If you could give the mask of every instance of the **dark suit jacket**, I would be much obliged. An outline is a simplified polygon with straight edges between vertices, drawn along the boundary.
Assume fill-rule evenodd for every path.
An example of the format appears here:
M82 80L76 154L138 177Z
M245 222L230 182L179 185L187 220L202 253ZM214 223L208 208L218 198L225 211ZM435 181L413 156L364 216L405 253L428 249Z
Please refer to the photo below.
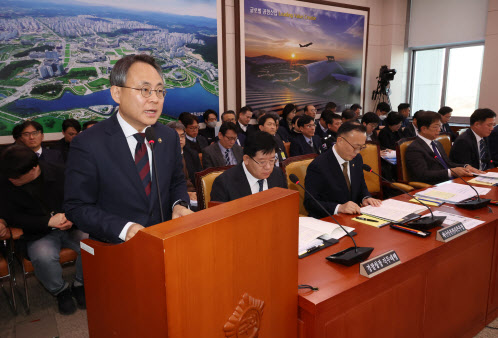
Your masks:
M480 169L480 157L479 150L476 137L470 128L463 133L459 135L453 144L450 153L450 160L457 163L469 164L475 168ZM490 147L489 142L487 137L484 139L488 150L488 154L490 157ZM495 166L492 165L487 168L492 168Z
M315 135L319 137L320 137L321 140L323 140L323 138L331 134L331 131L328 129L324 132L321 127L320 123L318 122L316 125L315 131Z
M212 167L217 167L226 166L225 158L220 149L218 142L212 144L203 150L202 160L203 168L206 169ZM242 162L243 153L243 149L235 143L232 148L233 154L238 163Z
M70 147L70 143L66 142L65 139L66 138L61 138L52 148L52 149L57 150L60 152L61 152L63 158L64 164L67 160L67 158Z
M451 141L454 142L456 139L458 135L452 131L451 127L450 127L449 123L444 123L446 124L442 124L442 130L440 131L450 134Z
M414 181L422 182L434 185L441 182L449 180L447 168L446 170L439 160L436 158L431 146L430 148L419 136L406 149L405 157L406 163L412 179ZM436 141L438 151L450 168L458 167L464 165L450 161L445 152L443 147L440 142Z
M275 134L274 138L277 143L278 148L276 151L280 162L281 162L288 158L288 155L285 149L285 146L282 140L278 134ZM284 156L283 158L282 156L282 152Z
M415 129L415 125L414 127L413 123L410 123L403 131L403 136L404 138L408 138L417 136Z
M209 145L215 141L216 134L215 136L215 129L206 126L206 128L202 129L199 130L199 135L203 136L207 141Z
M66 170L65 202L66 216L81 229L97 239L117 243L121 242L119 235L125 225L130 221L147 227L161 222L155 176L157 171L153 170L151 194L147 197L125 136L117 118L116 114L81 133L72 140ZM179 137L175 130L157 122L154 126L156 136L163 142L156 142L154 149L161 196L161 202L166 220L171 219L173 204L179 200L189 202L184 174Z
M337 205L352 201L360 205L364 197L370 196L364 179L362 166L363 162L360 153L349 163L351 187L351 197L349 194L346 181L343 174L342 166L340 166L331 148L325 152L314 159L308 167L305 180L305 188L324 206L326 210L333 214ZM327 216L315 201L305 193L304 205L308 212L310 217L322 218Z
M44 148L43 147L41 156L39 157L39 161L42 162L50 163L64 166L64 161L62 153L60 151L53 149Z
M243 163L242 162L237 165L225 171L214 180L211 192L211 200L214 201L226 202L250 195L252 194L251 189L243 168ZM287 188L287 180L281 169L277 167L274 167L273 171L267 179L268 187L270 189L276 187Z
M40 162L41 174L43 184L41 200L36 197L22 187L15 186L5 178L0 179L0 213L11 226L18 227L23 229L23 238L27 240L36 240L51 232L51 228L47 226L51 217L50 212L63 213L64 184L64 168L56 164Z
M314 153L321 154L321 148L322 144L319 137L315 135L312 138L313 148L307 143L305 137L301 134L292 139L290 146L290 157L307 154Z
M391 131L387 125L386 127L379 131L378 140L380 144L382 149L388 149L395 150L396 148L396 142L400 140L402 137L401 133L399 131L395 132Z
M280 124L277 130L278 135L280 136L283 142L290 142L293 136L291 135L291 131L286 121L281 120L280 123Z
M189 178L194 186L195 188L195 173L198 172L202 171L202 168L200 160L199 155L196 151L191 149L187 147L184 147L183 152L183 156L185 160L186 166L188 172Z
M492 132L488 138L490 149L490 155L492 160L496 162L497 160L498 162L498 125L496 126L495 126Z
M247 136L247 131L244 131L241 127L241 125L239 121L237 121L236 124L236 130L237 134L244 134L242 135ZM249 125L246 127L249 128Z
M190 147L189 148L194 150L201 154L202 150L208 146L208 142L206 138L205 139L202 135L198 135L196 138L196 140L197 142L190 141L187 137L186 140L186 146Z

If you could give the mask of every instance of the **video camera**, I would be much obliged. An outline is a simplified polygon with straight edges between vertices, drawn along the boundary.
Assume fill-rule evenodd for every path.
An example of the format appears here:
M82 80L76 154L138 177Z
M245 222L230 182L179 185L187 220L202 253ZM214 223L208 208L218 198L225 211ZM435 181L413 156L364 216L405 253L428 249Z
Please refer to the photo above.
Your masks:
M390 69L386 66L388 65L382 65L379 71L378 81L380 84L382 88L386 88L390 81L394 80L394 75L396 74L396 70L394 69Z

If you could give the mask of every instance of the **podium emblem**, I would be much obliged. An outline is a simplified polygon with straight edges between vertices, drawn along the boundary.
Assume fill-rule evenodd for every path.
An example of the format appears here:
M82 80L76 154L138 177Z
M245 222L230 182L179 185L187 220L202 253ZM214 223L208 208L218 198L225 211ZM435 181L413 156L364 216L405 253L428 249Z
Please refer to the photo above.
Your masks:
M230 337L239 338L257 338L259 334L260 325L263 313L264 301L251 297L249 294L245 293L242 297L232 315L224 326L225 337L230 338Z

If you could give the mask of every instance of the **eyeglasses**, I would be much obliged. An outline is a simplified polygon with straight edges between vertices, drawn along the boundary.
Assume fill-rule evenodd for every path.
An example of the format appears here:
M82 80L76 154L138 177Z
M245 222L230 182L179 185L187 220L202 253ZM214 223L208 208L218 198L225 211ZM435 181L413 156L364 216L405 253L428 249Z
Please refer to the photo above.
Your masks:
M340 137L344 140L351 146L354 150L359 152L363 150L367 147L366 144L364 144L358 147L353 146L346 138L342 137Z
M187 129L192 130L192 131L199 130L199 126L188 126Z
M22 137L27 138L29 138L31 136L35 137L39 135L40 133L41 135L41 131L37 130L36 131L30 132L25 132L21 133Z
M317 126L314 124L315 123L311 124L304 125L304 127L310 128L314 128Z
M253 157L250 157L251 159L261 167L265 167L269 165L272 166L274 166L276 161L275 159L267 161L266 160L264 161L258 161L260 162L256 161Z
M224 135L222 136L229 141L234 142L237 140L237 136L233 137L229 137Z
M131 89L140 91L141 95L146 98L149 98L152 94L152 92L155 92L157 97L160 99L164 99L165 95L166 95L166 91L165 89L160 87L160 88L154 90L150 85L145 85L139 88L136 88L124 86L118 86L118 87Z

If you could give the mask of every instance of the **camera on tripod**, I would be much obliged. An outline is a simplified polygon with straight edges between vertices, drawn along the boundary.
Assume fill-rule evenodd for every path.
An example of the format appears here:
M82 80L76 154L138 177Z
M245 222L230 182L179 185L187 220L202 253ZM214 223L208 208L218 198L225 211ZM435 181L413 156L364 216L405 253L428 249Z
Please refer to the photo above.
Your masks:
M386 102L390 105L389 95L390 93L389 87L390 81L393 80L396 73L396 69L389 69L387 65L382 65L379 71L378 82L377 89L373 91L372 96L372 100L377 100L375 108L379 102Z
M396 69L390 69L385 65L381 67L379 71L378 82L381 86L382 88L386 88L389 84L389 82L393 80L396 73Z

